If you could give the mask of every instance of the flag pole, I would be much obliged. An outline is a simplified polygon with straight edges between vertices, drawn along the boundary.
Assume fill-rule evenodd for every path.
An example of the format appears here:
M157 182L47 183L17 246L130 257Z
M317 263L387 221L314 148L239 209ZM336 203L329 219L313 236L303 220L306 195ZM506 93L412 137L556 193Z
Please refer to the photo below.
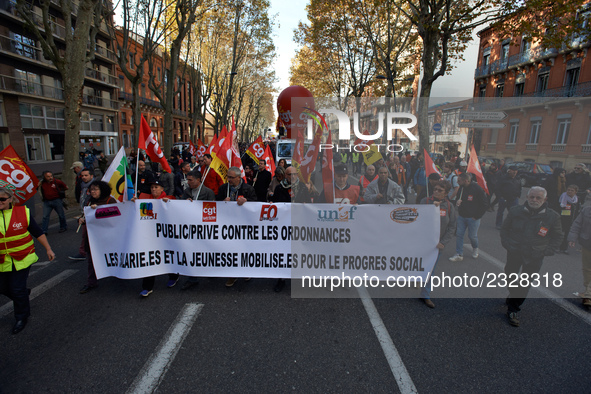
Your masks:
M138 175L139 159L141 150L138 145L138 151L136 157L136 169L134 189L134 197L139 198L139 196L137 192Z
M198 192L197 199L198 199L204 183L205 179L211 168L211 167L208 166L208 168L205 174L202 178L202 181L198 190Z

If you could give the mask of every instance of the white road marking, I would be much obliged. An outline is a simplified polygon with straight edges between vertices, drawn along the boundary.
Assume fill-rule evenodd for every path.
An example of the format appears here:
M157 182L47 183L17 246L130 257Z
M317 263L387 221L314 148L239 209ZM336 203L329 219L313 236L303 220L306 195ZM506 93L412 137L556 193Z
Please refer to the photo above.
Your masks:
M69 269L71 270L65 270L59 274L53 277L41 284L32 289L29 299L32 300L46 291L50 289L77 272L77 270ZM13 304L11 300L10 302L0 307L0 318L12 312L13 310Z
M47 267L51 262L49 261L45 261L43 262L38 262L34 263L31 267L35 270L31 270L33 271L29 273L29 277L30 277L41 271L42 269Z
M193 303L185 305L176 318L158 346L155 351L144 365L136 378L126 393L151 393L155 392L158 386L162 381L167 371L203 307L203 304L196 304Z
M397 384L400 392L404 394L409 393L416 393L418 392L399 354L380 316L373 302L366 289L362 287L358 287L357 289L367 314L384 353Z
M531 291L536 291L542 294L546 298L573 315L579 318L591 326L591 314L576 306L572 303L559 296L555 293L545 288L539 287L537 288L531 288ZM479 249L480 256L503 271L506 264L487 253ZM472 250L471 244L465 244L464 246L471 250Z

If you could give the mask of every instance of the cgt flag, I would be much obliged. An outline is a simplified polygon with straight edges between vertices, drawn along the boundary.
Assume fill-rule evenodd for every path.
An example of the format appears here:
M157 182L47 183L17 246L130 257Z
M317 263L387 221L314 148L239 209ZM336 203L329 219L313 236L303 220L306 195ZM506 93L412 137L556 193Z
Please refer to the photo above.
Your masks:
M246 152L257 164L265 155L265 147L261 136L259 135L258 137L251 145L247 150Z
M267 145L265 149L265 153L263 157L266 161L266 170L269 171L274 177L276 167L271 150L270 149L269 145Z
M206 153L207 149L207 148L199 138L198 140L198 144L195 157L196 156L198 158L202 156Z
M197 150L197 149L192 142L191 140L189 143L189 152L191 155L192 156L196 156Z
M474 174L476 178L478 185L487 193L485 194L490 194L480 166L476 152L472 144L470 157L467 169L467 172Z
M326 203L334 203L334 176L333 159L332 148L324 151L323 155L322 166L322 179L325 199ZM332 139L331 134L329 131L326 143L329 145L332 145Z
M147 154L150 158L152 162L157 162L161 164L164 171L171 173L171 169L153 133L142 114L141 119L139 141L138 148L145 150Z
M120 202L131 200L134 194L134 188L127 164L127 160L124 148L122 146L103 176L102 180L110 184L112 189L111 196Z
M31 197L35 194L37 190L38 180L32 171L16 152L13 147L10 145L0 152L0 186L12 190L17 201L15 205L22 205Z

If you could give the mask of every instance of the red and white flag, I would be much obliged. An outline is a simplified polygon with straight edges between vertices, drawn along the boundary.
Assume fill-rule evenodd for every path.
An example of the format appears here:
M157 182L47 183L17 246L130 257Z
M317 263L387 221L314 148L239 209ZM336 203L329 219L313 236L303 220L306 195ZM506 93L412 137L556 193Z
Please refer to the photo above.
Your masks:
M266 170L269 171L274 177L274 175L276 168L275 162L271 151L269 145L267 145L265 149L265 152L263 157L266 161Z
M480 187L482 187L486 194L490 194L488 189L487 184L482 172L480 165L478 161L477 155L473 145L472 144L470 158L468 163L467 172L474 174L476 177L477 182Z
M251 145L247 150L246 152L257 164L265 155L265 147L261 137L259 134L259 136Z
M145 150L147 154L150 158L152 162L157 162L161 164L164 171L171 173L171 169L166 158L159 145L153 133L143 115L141 117L140 132L138 144L138 148Z
M191 155L192 156L196 156L197 150L197 149L192 142L191 140L189 143L189 152Z
M198 158L202 156L206 153L207 149L207 148L199 138L198 140L198 144L195 156Z
M22 205L37 192L38 179L33 172L23 160L19 156L10 144L5 149L0 152L0 181L0 186L12 190L17 201L14 205Z
M424 149L425 165L425 175L428 180L430 174L435 173L439 175L440 179L443 179L443 176L435 165L426 149Z
M328 149L324 151L322 165L322 176L324 192L325 200L326 203L334 203L334 179L333 156L332 149ZM329 131L328 136L326 143L328 145L332 145L332 139L331 134Z
M300 167L300 175L302 180L306 183L310 182L310 178L316 166L323 131L322 127L317 127L312 144L308 148L305 155L302 160Z

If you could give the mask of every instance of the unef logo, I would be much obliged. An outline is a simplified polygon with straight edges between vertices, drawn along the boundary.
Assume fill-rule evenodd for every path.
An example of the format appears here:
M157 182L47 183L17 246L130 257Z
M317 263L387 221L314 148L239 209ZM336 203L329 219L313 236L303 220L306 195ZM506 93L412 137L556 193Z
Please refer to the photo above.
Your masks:
M157 213L153 213L153 204L151 203L141 203L140 206L140 220L155 220L157 217Z
M263 204L261 208L260 219L260 221L273 221L278 219L277 216L278 210L276 206L271 204Z
M217 213L216 202L205 202L203 203L202 214L202 222L216 222L217 217Z
M342 206L335 210L318 210L318 221L328 221L347 222L350 220L354 220L354 213L358 208L355 206L346 207L348 206Z

